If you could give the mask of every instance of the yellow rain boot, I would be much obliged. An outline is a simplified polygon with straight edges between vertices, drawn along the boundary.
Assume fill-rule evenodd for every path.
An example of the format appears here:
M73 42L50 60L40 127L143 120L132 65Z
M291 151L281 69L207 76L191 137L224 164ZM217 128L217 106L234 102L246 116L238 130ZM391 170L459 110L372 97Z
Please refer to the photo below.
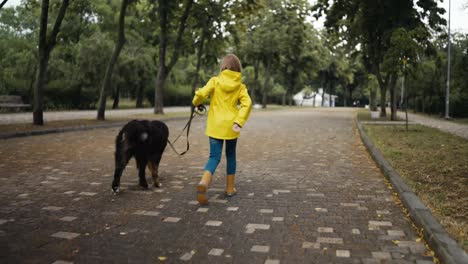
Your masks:
M234 188L235 182L235 175L233 174L231 175L227 175L226 180L227 178L226 191L226 196L231 197L237 193L235 186Z
M208 188L211 183L212 179L212 175L209 171L205 171L197 187L197 199L201 205L205 205L208 204L208 198L207 196Z

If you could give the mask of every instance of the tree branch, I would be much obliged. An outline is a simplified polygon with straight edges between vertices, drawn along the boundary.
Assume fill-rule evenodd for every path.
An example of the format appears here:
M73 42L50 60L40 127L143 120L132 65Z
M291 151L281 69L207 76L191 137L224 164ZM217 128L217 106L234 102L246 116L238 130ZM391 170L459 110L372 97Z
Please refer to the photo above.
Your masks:
M183 34L186 27L186 22L189 16L192 4L193 4L193 0L187 0L187 3L183 14L180 21L177 38L174 47L174 52L169 65L168 65L167 69L168 73L176 63L178 59L180 48L182 41Z
M48 41L47 46L47 52L49 52L52 50L56 43L56 38L60 29L61 24L65 15L65 13L69 3L69 0L63 0L62 4L60 8L59 13L56 20L51 34Z
M0 9L2 9L2 8L6 3L8 0L3 0L0 4Z

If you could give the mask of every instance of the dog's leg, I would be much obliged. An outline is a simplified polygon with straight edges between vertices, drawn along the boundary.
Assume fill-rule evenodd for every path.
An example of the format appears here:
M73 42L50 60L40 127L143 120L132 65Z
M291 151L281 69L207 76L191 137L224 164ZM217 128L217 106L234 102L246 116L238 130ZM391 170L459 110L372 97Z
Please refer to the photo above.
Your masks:
M112 185L112 189L114 193L118 193L120 190L120 179L123 172L131 157L132 156L125 152L121 153L117 152L115 158L115 164L114 179Z
M143 157L139 156L136 157L137 162L137 166L139 171L138 177L139 175L139 185L144 188L148 188L148 184L145 177L145 172L147 163L147 159Z
M153 180L153 183L154 187L159 188L161 185L158 178L158 171L159 163L155 163L154 161L150 161L148 164L148 167L151 172Z

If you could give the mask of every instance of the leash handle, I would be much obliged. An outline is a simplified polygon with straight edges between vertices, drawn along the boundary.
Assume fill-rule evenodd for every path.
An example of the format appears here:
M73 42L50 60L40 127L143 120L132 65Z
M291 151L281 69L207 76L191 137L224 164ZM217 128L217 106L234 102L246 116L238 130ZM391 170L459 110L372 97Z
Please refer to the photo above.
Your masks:
M196 115L202 115L206 113L206 107L202 104L201 104L197 106L196 107L192 105L191 107L191 111L190 116L188 121L180 133L172 143L168 138L167 142L168 142L170 146L176 154L181 156L187 153L190 147L189 142L189 134L191 123L193 119ZM182 134L187 128L186 137L187 135L187 143L186 150L181 153L178 152L173 145L179 139Z

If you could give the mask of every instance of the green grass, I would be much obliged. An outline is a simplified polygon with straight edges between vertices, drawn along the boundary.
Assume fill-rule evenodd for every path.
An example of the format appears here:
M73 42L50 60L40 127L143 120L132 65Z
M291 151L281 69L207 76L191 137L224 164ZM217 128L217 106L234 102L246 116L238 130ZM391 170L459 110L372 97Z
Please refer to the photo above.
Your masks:
M132 109L136 108L136 100L127 98L120 98L119 101L119 108L117 109ZM114 100L112 99L107 99L106 102L106 109L112 109L113 104ZM143 106L144 108L148 108L152 107L149 101L145 99L143 102Z
M417 125L410 125L407 132L403 126L381 126L365 125L364 129L374 143L381 151L394 168L407 182L429 208L444 227L458 242L464 249L468 249L468 144L467 140L435 129Z
M371 113L369 109L360 109L357 114L357 117L359 121L391 121L390 116L391 118L390 112L387 112L387 116L385 117L380 117L377 119L372 119L371 117Z

